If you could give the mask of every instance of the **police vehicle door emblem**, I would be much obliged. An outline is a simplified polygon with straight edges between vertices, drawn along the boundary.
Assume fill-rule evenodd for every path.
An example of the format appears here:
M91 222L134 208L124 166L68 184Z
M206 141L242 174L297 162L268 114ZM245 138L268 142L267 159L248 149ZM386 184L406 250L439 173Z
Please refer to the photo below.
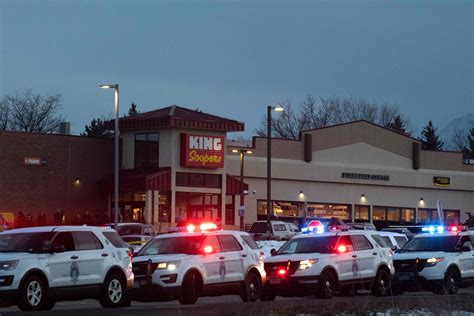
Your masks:
M226 275L226 268L225 263L224 261L220 261L219 268L219 274L221 278L221 279L225 279Z
M70 270L70 275L72 282L77 282L79 277L80 272L79 271L79 267L77 263L78 262L72 262Z

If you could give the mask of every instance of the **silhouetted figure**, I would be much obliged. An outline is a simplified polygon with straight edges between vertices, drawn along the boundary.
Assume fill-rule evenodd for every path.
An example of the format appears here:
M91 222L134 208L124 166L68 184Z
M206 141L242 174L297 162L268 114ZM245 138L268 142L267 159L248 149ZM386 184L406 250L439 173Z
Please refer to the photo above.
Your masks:
M73 221L73 225L81 225L82 223L81 215L78 213L77 212L76 216Z
M55 226L56 225L62 225L63 214L62 210L58 209L57 209L54 215Z
M26 216L25 225L27 227L32 227L34 223L33 221L33 217L31 213L29 211Z
M46 215L42 212L40 212L37 219L37 225L40 226L46 226L47 222Z
M22 211L20 211L17 217L15 222L15 226L18 228L25 227L25 222L26 218Z

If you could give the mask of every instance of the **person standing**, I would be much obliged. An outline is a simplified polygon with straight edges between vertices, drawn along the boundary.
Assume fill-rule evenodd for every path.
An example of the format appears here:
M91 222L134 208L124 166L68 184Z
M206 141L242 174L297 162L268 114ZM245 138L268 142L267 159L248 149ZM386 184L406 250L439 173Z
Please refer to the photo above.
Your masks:
M37 226L46 226L47 222L46 215L42 212L40 212L37 219Z

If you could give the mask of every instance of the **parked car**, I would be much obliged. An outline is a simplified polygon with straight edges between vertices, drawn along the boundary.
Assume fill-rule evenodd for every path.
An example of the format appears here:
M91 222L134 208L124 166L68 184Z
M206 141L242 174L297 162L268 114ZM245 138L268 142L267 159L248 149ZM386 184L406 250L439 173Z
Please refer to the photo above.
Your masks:
M131 223L119 223L116 230L121 237L126 241L131 249L135 252L142 248L148 241L154 238L157 234L153 225L148 224L129 222ZM114 224L107 224L104 226L114 228Z
M392 232L397 233L404 234L408 239L409 240L415 236L416 234L406 227L387 227L389 228L384 228L380 231Z
M376 229L376 228L373 224L369 223L346 223L350 230L366 230L375 231Z
M300 230L295 224L281 221L271 221L273 235L276 240L289 240L294 236L300 233ZM267 221L257 221L252 224L249 233L255 240L260 240L269 239L267 233Z
M377 235L381 238L386 242L387 246L393 250L397 250L402 248L408 241L408 239L406 235L399 233L388 231L375 231L372 235Z
M131 252L115 230L104 228L85 226L53 226L49 227L24 228L11 230L0 233L0 306L16 305L23 311L51 310L57 301L90 298L98 299L102 307L117 307L129 305L129 301L126 293L127 289L133 287L134 278L131 261Z

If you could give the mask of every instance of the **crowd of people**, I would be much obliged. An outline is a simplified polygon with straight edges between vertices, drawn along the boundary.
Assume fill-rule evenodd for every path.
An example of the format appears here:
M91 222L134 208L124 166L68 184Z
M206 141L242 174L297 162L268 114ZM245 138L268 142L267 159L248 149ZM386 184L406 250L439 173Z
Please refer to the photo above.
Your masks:
M83 213L78 213L73 217L66 217L64 213L61 209L57 209L53 215L48 218L44 212L39 212L35 220L31 212L25 214L21 211L16 214L13 224L14 228L18 228L38 226L55 225L102 225L111 221L107 212L97 210L92 212L86 211ZM6 223L6 219L0 214L0 223L4 230L12 228L11 223ZM5 223L8 227L4 227Z

